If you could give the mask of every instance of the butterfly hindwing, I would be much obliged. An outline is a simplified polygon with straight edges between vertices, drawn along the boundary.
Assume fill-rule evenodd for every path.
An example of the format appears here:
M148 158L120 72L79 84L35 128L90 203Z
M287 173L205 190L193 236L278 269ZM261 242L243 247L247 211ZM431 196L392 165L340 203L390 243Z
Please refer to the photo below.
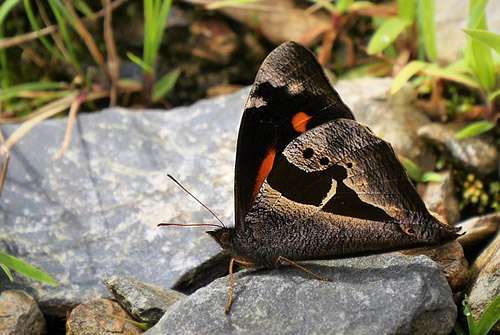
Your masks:
M367 127L349 119L336 119L310 130L295 139L276 157L274 165L259 193L257 201L251 209L247 218L247 226L258 236L272 235L275 231L288 232L282 236L292 236L305 229L309 241L316 241L310 246L301 248L294 257L305 259L320 256L390 248L421 243L435 243L443 239L455 238L456 229L443 224L430 214L412 184L390 144L375 136ZM301 228L310 225L311 229Z
M333 89L313 54L307 49L294 42L288 42L275 49L266 59L259 70L247 101L241 123L238 138L237 147L235 177L235 214L236 228L240 228L257 195L262 184L267 177L273 166L275 159L292 140L306 131L324 123L339 118L354 119L353 114L341 100L337 92Z

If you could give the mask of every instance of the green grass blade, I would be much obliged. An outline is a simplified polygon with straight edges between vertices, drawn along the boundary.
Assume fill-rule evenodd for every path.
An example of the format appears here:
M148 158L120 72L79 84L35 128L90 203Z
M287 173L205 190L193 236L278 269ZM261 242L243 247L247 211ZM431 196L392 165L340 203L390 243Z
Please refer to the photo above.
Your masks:
M468 25L468 29L476 29L480 27L481 21L483 21L485 17L485 10L487 3L488 5L489 0L470 0L470 13Z
M151 56L153 47L152 45L154 38L153 22L154 18L153 4L153 0L143 0L144 6L144 40L143 61L148 65L149 71L144 68L145 72L151 72L154 67L152 63L152 58Z
M54 285L58 284L56 280L55 280L44 272L37 268L13 256L0 252L0 264L4 265L17 272L25 276L36 280L42 282Z
M0 264L0 266L3 270L11 282L12 280L13 282L13 277L8 267L2 264Z
M158 53L162 40L164 31L165 30L171 5L173 0L163 0L161 8L156 19L157 21L155 27L155 40L154 40L152 53L153 59L153 67L158 55Z
M26 83L10 87L3 89L2 94L0 98L0 102L14 97L21 92L26 91L34 91L51 90L55 90L62 89L66 87L66 83L54 82L29 82L31 83Z
M469 137L476 136L485 132L486 132L495 127L495 123L493 122L482 120L484 121L478 121L471 124L467 126L458 132L453 136L457 139L463 139Z
M479 41L472 38L469 42L472 57L471 62L472 68L475 75L482 88L488 91L493 89L495 86L495 70L491 53L491 48Z
M462 302L462 306L463 304L464 308L463 312L466 317L469 330L469 335L478 335L476 328L476 325L472 316L471 309L467 299L467 295L466 294L463 301Z
M466 33L474 39L478 40L482 42L490 47L498 53L500 54L500 35L488 31L482 30L476 30L472 29L474 30L464 30L465 34Z
M5 18L12 9L13 8L21 1L19 0L7 0L2 4L0 6L0 25L2 25Z
M57 6L54 0L48 0L49 5L58 23L65 45L68 50L70 58L71 63L75 68L78 72L82 72L78 61L76 57L76 53L74 51L73 44L74 42L72 41L67 28L66 22L63 18L63 16Z
M487 307L479 319L477 323L477 330L479 335L486 335L491 329L500 319L500 293Z
M405 157L401 156L398 156L398 157L400 161L404 166L410 178L416 181L421 181L422 176L423 172L419 166L409 159Z
M400 17L408 20L413 21L415 17L416 7L416 0L398 0L398 12Z
M78 0L74 2L74 4L75 8L86 16L88 17L93 15L94 14L92 10L85 1L79 0Z
M38 24L29 0L24 0L24 5L26 14L28 18L28 20L33 29L34 30L38 33L38 37L44 46L56 57L65 62L67 61L63 55L53 46L49 43L48 39L43 36L44 35L39 34L40 28Z
M434 0L418 0L418 17L419 29L422 35L423 43L427 57L434 62L438 56L436 36L436 28L434 10Z
M8 63L7 58L7 54L5 49L0 49L0 84L2 88L2 89L6 89L10 84L10 76ZM4 28L3 24L0 24L0 39L4 37Z
M368 54L374 54L378 53L382 51L386 48L397 38L404 28L411 24L409 20L397 17L393 17L385 21L376 31L374 35L369 42L367 50Z
M180 69L175 69L164 76L154 84L153 95L153 101L156 101L162 97L169 91L173 88L181 72Z
M430 182L435 182L440 183L444 182L445 178L437 173L432 171L426 171L425 173L424 171L421 177L421 182L425 182L423 183Z
M439 68L430 66L422 70L422 74L423 73L430 76L437 77L448 80L463 84L475 88L479 88L478 83L471 78L467 76L452 70L445 68Z
M487 91L494 89L496 80L495 75L495 71L493 59L491 53L490 47L477 40L473 39L468 36L465 53L465 57L467 64L471 71L477 79L483 89ZM485 8L488 0L470 0L470 16L468 28L471 29L487 30L487 26L485 12Z
M421 61L413 61L409 63L398 72L393 81L391 88L391 94L393 94L400 90L408 80L420 71L424 69L429 66L429 64Z
M140 58L137 56L136 56L130 52L127 52L127 57L133 62L139 66L146 72L152 72L152 68L147 64Z

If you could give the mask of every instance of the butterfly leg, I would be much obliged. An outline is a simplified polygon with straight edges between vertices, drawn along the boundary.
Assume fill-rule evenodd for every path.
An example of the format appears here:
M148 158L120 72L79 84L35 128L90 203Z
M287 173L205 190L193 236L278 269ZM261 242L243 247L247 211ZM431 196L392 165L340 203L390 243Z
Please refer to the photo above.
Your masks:
M300 270L301 270L319 280L332 282L330 281L332 281L330 278L324 277L317 275L311 271L300 265L284 257L280 256L279 256L275 262L275 264L274 264L276 268L279 267L280 263L282 262L286 262L291 265Z
M234 285L233 270L234 264L235 262L245 266L250 266L250 267L255 265L254 263L236 259L232 257L230 262L229 269L229 275L231 286L229 299L226 307L225 314L228 314L233 300Z

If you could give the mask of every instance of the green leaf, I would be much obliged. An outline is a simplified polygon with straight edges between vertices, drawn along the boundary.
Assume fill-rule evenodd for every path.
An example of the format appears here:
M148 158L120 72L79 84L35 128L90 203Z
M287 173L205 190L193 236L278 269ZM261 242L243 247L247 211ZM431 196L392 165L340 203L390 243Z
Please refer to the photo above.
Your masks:
M164 76L154 84L153 93L153 101L156 101L162 97L169 91L173 88L181 72L180 69L175 69Z
M500 54L500 35L488 31L482 30L464 30L465 34L466 33L474 39L478 40L482 42L490 47Z
M434 10L434 0L418 0L418 16L419 30L421 31L423 43L427 57L431 60L436 60L438 56L436 37L436 28Z
M413 21L415 17L416 5L416 0L398 0L398 12L400 17L409 20Z
M140 58L137 56L136 56L130 52L127 52L126 54L130 60L142 68L145 72L149 72L150 73L152 72L152 68L147 64Z
M46 283L54 285L58 284L56 280L55 280L44 272L37 268L13 256L0 252L0 264L8 267L13 270L22 274L27 277Z
M485 132L486 132L495 127L495 123L488 121L486 121L482 120L484 121L479 121L471 124L467 126L458 132L453 136L457 139L463 139L469 137L476 136Z
M448 80L456 82L475 88L479 88L478 83L471 78L465 75L455 72L457 71L450 70L446 68L440 68L436 66L430 66L422 70L423 74Z
M370 41L367 50L368 54L374 54L378 53L382 51L386 48L396 39L403 29L411 24L411 21L403 18L396 17L392 17L384 22L376 31L374 35Z
M0 264L0 266L6 274L10 281L13 281L13 277L9 269L9 268L2 264Z
M481 42L468 36L465 52L465 59L470 70L474 75L484 90L491 91L495 86L496 81L494 64L490 49L491 48ZM470 17L468 27L468 29L472 29L487 30L487 26L485 12L485 8L488 0L470 0Z
M402 156L398 156L399 159L404 166L410 178L416 181L421 181L422 175L423 175L423 171L414 162L407 158Z
M429 66L429 64L424 62L418 61L412 61L400 70L394 78L391 88L391 94L393 94L400 90L408 80L420 71Z
M483 313L479 319L477 323L477 330L479 335L486 335L490 330L500 319L500 293L486 308Z
M426 182L435 182L439 183L444 182L444 177L435 172L431 171L427 171L423 173L421 177L421 181L425 183Z

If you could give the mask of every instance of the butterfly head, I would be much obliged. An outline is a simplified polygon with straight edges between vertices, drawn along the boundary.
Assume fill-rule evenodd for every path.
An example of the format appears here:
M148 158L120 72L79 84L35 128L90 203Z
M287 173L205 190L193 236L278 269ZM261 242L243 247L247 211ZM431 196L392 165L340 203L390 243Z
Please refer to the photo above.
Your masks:
M224 228L220 228L213 231L206 231L207 235L208 234L219 244L222 249L230 249L233 236L235 232L234 228L230 228L222 227Z

